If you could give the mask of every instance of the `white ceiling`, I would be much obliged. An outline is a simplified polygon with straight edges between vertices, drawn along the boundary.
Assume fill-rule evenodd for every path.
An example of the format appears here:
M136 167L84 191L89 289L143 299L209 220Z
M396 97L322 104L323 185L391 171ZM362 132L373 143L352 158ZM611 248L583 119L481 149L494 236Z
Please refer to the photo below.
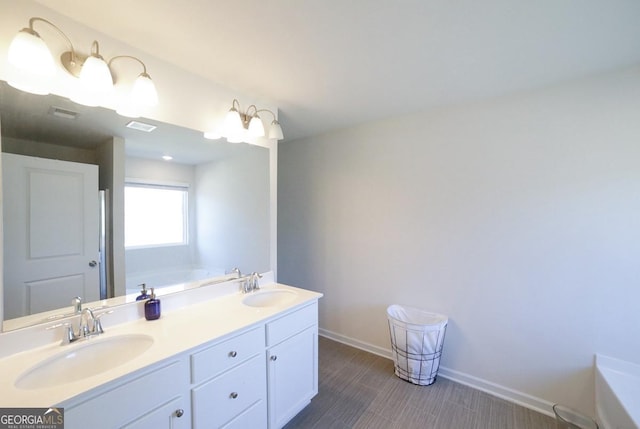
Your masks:
M286 139L290 140L360 123L440 106L531 89L640 63L640 0L352 0L237 0L233 1L195 0L180 1L172 0L37 0L41 4L160 58L239 91L274 100L278 105Z

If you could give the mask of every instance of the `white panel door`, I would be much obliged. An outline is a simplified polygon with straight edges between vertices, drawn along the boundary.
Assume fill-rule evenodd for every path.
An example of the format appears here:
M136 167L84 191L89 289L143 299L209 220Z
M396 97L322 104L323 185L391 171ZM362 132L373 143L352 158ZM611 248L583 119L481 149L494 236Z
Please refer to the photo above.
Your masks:
M8 319L69 306L73 297L79 296L86 302L99 300L99 221L98 166L92 165L2 153L4 249L4 318Z

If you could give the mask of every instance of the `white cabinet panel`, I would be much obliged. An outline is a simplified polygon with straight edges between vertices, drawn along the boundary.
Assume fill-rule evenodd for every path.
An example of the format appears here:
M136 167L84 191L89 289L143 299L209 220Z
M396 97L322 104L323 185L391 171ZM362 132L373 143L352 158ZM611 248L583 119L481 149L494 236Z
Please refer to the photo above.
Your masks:
M221 372L241 363L247 359L263 352L264 348L264 329L262 325L258 328L254 329L193 354L191 358L192 369L191 370L191 380L193 384L199 383L216 375Z
M317 302L297 310L271 322L267 323L267 346L272 346L306 328L317 324L318 319Z
M317 332L318 308L317 301L286 315L267 323L266 327L267 345L268 395L269 429L281 428L294 416L303 409L318 392L318 348Z
M267 414L266 399L255 404L243 412L231 421L223 426L222 429L249 429L247 428L256 429L267 427Z
M255 404L261 403L265 408L266 388L266 370L263 355L258 355L248 361L197 387L192 390L193 428L218 428L228 423L244 411ZM266 420L262 426L255 426L255 428L266 427Z
M149 412L145 415L122 427L126 429L186 429L190 427L190 418L188 398L179 397Z
M163 407L168 403L180 397L188 397L188 375L187 358L183 357L142 375L126 377L100 389L100 394L95 395L87 394L86 398L81 395L73 399L70 403L61 405L65 408L65 429L85 428L89 426L93 429L110 429L127 424L147 415L152 411ZM183 420L189 421L188 414Z

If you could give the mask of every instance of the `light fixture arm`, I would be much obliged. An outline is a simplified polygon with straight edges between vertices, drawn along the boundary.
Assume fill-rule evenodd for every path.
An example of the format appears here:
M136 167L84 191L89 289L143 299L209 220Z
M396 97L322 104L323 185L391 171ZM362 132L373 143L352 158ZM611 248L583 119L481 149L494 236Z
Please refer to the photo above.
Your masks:
M243 111L239 102L237 99L233 99L232 107L231 111L235 109L238 113L240 117L243 127L247 129L252 118L257 117L259 118L258 111L257 107L253 104L248 107L245 111ZM253 113L250 112L253 108Z
M39 21L47 24L57 31L63 38L66 41L70 48L71 56L71 61L75 63L77 58L76 52L70 39L61 29L51 22L45 19L38 17L33 17L29 19L29 28L22 29L25 30L31 34L34 34L40 37L38 33L35 31L34 26L35 22Z
M276 116L271 110L267 109L259 109L261 110L257 110L256 113L257 114L261 112L267 112L271 114L274 122L278 122Z
M127 58L132 59L138 62L143 68L143 73L141 73L145 76L148 76L147 70L146 66L143 61L136 57L128 55L119 55L110 59L107 66L111 67L112 62L117 59L123 58Z
M102 59L102 56L100 55L99 48L99 44L97 40L95 40L92 42L91 49L91 55Z
M245 113L246 116L250 118L257 116L258 112L258 111L257 107L253 104L247 108L247 109ZM253 114L250 114L250 112L253 107Z

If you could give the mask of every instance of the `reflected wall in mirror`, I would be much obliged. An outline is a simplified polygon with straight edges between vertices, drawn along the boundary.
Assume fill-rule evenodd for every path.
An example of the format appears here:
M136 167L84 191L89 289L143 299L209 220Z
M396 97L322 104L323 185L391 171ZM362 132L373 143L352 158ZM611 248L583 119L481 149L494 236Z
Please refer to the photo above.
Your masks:
M137 293L139 284L161 288L222 274L238 266L243 272L270 271L270 193L269 148L204 139L201 132L145 119L136 120L158 127L149 134L125 127L131 120L106 109L81 106L59 96L39 96L20 92L0 81L0 117L2 128L2 154L12 154L3 158L3 192L24 193L24 201L14 204L3 204L3 226L5 231L18 232L4 242L4 319L18 318L36 323L44 322L41 311L58 310L62 314L70 310L71 300L76 295L97 296L95 291L87 292L87 270L96 260L99 268L104 268L102 298ZM84 167L88 165L97 170L97 188L106 192L104 214L104 249L79 250L85 224L100 225L100 208L88 208L71 197L79 195L77 173L61 172L68 167ZM156 225L146 240L125 244L125 215L135 204L125 205L125 188L144 192L128 197L138 206L151 211L142 217L142 226ZM154 206L153 200L141 200L147 193L184 190L183 220L167 218L170 209ZM81 267L64 274L31 269L36 261L51 268L59 266L61 254L76 256ZM19 186L14 167L4 168L11 157L32 161L49 163L23 166L20 175L25 183ZM182 225L183 235L180 240L162 239L162 234L178 222ZM12 271L19 264L28 275L17 274ZM163 155L173 156L171 161L162 160ZM15 244L16 239L22 241L21 247ZM4 323L5 330L14 324Z

